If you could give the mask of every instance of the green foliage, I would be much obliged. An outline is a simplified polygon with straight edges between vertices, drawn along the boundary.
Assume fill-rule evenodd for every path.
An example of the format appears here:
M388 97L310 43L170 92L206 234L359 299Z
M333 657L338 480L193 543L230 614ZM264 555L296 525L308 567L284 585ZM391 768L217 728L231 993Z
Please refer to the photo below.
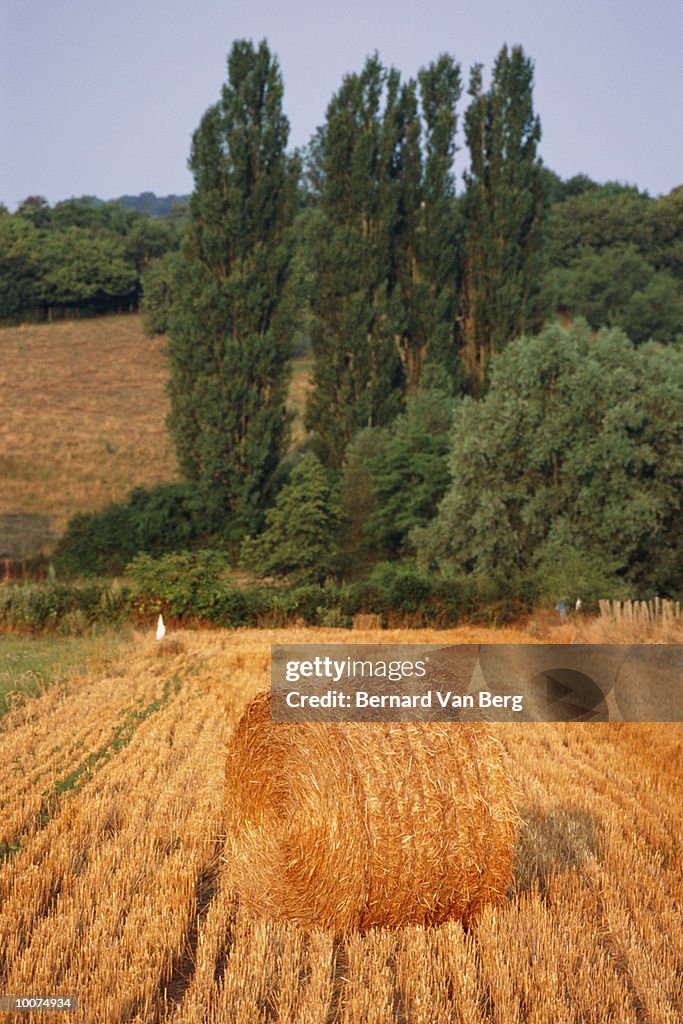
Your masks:
M40 229L49 226L51 219L51 214L48 201L44 197L37 195L29 196L19 204L17 211L16 216L24 221L29 222L35 227Z
M165 196L157 196L152 192L144 192L138 195L124 195L118 198L117 202L123 209L135 211L156 218L162 217L173 221L185 215L190 196L172 194Z
M111 627L124 622L129 606L129 592L115 581L111 584L93 583L82 585L74 585L55 580L47 582L14 584L0 588L0 626L11 631L28 631L36 633L59 632L63 634L79 635L99 622Z
M547 248L552 267L546 284L555 307L585 317L594 328L605 325L620 325L637 344L650 338L664 342L673 341L683 333L683 198L675 194L654 200L632 189L597 185L591 190L570 197L552 207L548 220Z
M585 317L594 329L604 326L621 326L636 344L651 339L664 342L671 341L683 332L683 289L668 270L657 270L641 255L633 244L596 250L587 250L575 260L571 267L558 269L553 276L557 307Z
M0 320L16 320L24 313L40 306L42 296L39 283L40 263L40 235L32 222L28 219L10 215L5 212L0 217Z
M460 260L463 241L461 211L456 199L454 167L457 120L456 108L462 92L460 68L449 55L443 54L437 60L418 72L420 107L424 131L413 145L420 145L421 152L415 173L420 173L419 182L408 181L402 204L408 228L397 244L401 294L405 311L400 343L410 393L426 385L426 373L435 375L444 389L459 391L462 385L462 376L455 331L460 283Z
M570 525L566 519L561 519L551 529L537 556L537 567L530 577L529 582L532 595L543 603L553 606L559 598L581 596L584 608L597 607L598 601L606 595L613 599L627 599L634 593L629 583L615 578L600 552L582 549L572 535Z
M139 549L133 519L129 507L122 504L112 504L98 513L78 513L69 520L66 532L57 545L54 555L54 562L59 572L71 575L115 575L121 573L126 564Z
M0 320L52 318L56 316L94 314L116 309L130 309L137 305L140 288L140 274L152 259L176 248L179 241L179 225L170 221L156 220L123 208L118 203L104 203L91 197L66 200L51 208L42 197L28 197L13 216L5 212L0 217Z
M371 458L368 465L373 479L376 506L369 516L365 528L366 536L376 549L394 555L403 549L412 530L427 523L434 515L449 482L448 457L450 433L454 402L438 390L419 393L409 400L405 414L397 418L388 430L385 450Z
M160 612L179 622L194 623L209 621L222 627L261 626L284 626L290 624L325 625L329 627L350 627L355 615L361 612L380 615L386 624L418 623L442 626L452 625L463 618L500 623L511 620L529 609L524 599L510 589L501 595L469 580L430 573L410 561L381 563L362 581L338 584L329 579L322 583L289 580L286 584L238 586L231 577L227 559L216 552L197 552L166 556L156 560L144 555L139 555L127 569L137 587L131 604L137 617L147 622Z
M619 330L603 330L593 339L587 325L579 323L570 329L548 326L538 337L519 339L493 361L490 390L482 401L465 400L456 415L451 460L452 482L435 520L415 536L421 561L507 589L512 579L521 587L535 580L540 591L547 590L543 574L576 562L578 577L585 585L604 588L601 597L618 596L626 589L673 594L681 590L682 543L680 530L683 458L680 447L683 404L683 352L649 344L636 349Z
M340 546L346 579L356 579L366 574L369 568L382 556L368 538L365 531L367 521L377 509L377 500L373 476L370 467L372 459L383 456L387 443L387 428L367 428L356 435L346 452L341 476L340 493L342 524L340 535Z
M282 83L279 68L264 42L257 47L241 40L234 44L228 58L228 78L218 103L208 109L194 135L190 163L196 184L190 203L191 218L183 246L179 288L170 323L171 407L169 422L182 471L202 492L229 529L243 530L257 519L269 493L273 474L286 447L288 430L286 403L288 379L287 366L296 317L285 288L291 256L291 224L296 209L298 164L286 154L288 123L282 112Z
M308 452L293 470L289 481L279 492L274 505L266 514L264 532L256 538L246 538L242 548L242 562L261 575L284 578L304 582L318 582L336 573L339 568L337 538L340 522L340 513L336 489L328 472L314 454Z
M42 283L42 301L48 307L69 307L88 306L97 311L112 306L137 302L137 274L135 268L127 261L123 244L116 236L94 235L85 228L69 227L63 231L52 232L45 237L42 249L43 268Z
M190 486L182 484L161 484L148 489L136 488L130 495L126 503L114 503L97 513L79 513L70 520L65 534L61 539L55 552L54 561L59 571L74 575L119 575L128 562L140 551L155 555L196 546L206 538L204 531L205 518L196 494Z
M322 190L318 200L322 218L318 221L314 247L317 272L313 302L314 322L311 341L314 355L313 387L307 403L305 424L317 437L319 450L327 463L340 466L345 448L358 428L388 422L400 408L404 385L404 374L394 340L389 273L392 233L396 224L398 198L393 169L402 143L398 112L402 100L398 72L384 70L377 56L369 58L361 74L347 76L328 106L326 123L318 141L318 175Z
M431 583L427 570L412 563L389 563L381 562L374 566L365 583L365 602L373 613L387 614L401 612L415 613L423 608L431 592Z
M172 305L177 291L177 281L181 264L179 253L172 251L152 259L141 275L142 295L140 305L145 332L150 336L167 333L169 329Z
M406 410L387 429L371 428L360 433L349 448L342 477L342 506L345 522L342 538L345 568L364 572L375 560L394 558L404 553L410 534L416 528L427 524L434 515L449 482L448 459L451 425L455 401L440 391L432 389L418 392L408 399Z
M138 612L163 611L175 616L210 617L210 612L217 609L219 595L227 584L230 565L227 555L218 551L209 550L190 553L182 552L164 555L157 559L147 554L138 554L126 568L126 573L133 580L136 590L134 606Z
M142 274L152 261L162 257L166 254L171 254L177 249L180 239L177 227L168 220L142 216L136 216L126 233L124 240L124 249L126 257L134 266L138 275Z
M653 203L646 195L635 194L630 190L614 191L604 186L595 187L570 196L552 207L549 213L547 226L549 253L552 263L556 265L568 265L587 248L597 250L631 244L644 254L652 243L652 228L650 213Z
M503 349L511 340L541 325L542 219L545 207L545 179L537 152L541 131L539 118L534 114L532 96L533 66L520 47L503 47L495 62L490 89L484 93L481 65L475 65L471 72L469 92L472 100L465 114L465 134L470 153L470 169L466 176L464 211L465 248L460 317L464 364L474 393L480 393L484 387L490 355Z
M136 615L144 619L161 612L179 621L194 622L208 621L227 628L256 625L274 608L280 607L285 617L293 613L291 594L287 603L278 591L255 586L240 586L232 579L229 556L224 552L208 550L190 553L186 552L166 555L156 559L144 554L139 554L125 570L135 583L135 593L132 603Z
M319 451L327 464L341 466L347 446L358 429L387 424L400 411L406 390L416 389L428 358L447 372L456 366L452 351L457 289L456 212L452 169L456 123L455 106L460 93L459 67L446 55L419 73L419 80L402 83L398 70L384 68L376 55L368 59L361 73L347 76L328 107L327 118L310 151L309 176L319 214L312 242L315 272L312 300L313 387L307 405L306 424L316 437Z

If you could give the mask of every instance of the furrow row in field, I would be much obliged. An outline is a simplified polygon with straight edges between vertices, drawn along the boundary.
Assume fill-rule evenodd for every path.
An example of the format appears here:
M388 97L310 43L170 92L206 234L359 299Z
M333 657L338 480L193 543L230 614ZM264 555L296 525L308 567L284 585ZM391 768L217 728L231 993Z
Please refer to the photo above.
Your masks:
M32 847L16 858L6 873L7 896L0 925L11 938L6 986L54 985L56 973L76 983L93 1010L93 991L103 983L111 999L116 991L123 1011L127 1002L152 998L182 952L193 905L196 879L215 857L222 798L222 751L225 738L223 720L211 700L183 697L142 725L125 752L83 787L76 804L53 820L38 839L46 844L36 860ZM21 884L32 875L36 886Z
M75 679L61 701L48 700L45 715L33 717L23 725L4 735L0 760L0 807L2 813L0 829L0 850L3 843L9 846L23 833L42 826L56 798L74 789L126 745L138 722L168 700L180 683L172 665L147 664L143 662L138 671L127 674ZM74 717L73 706L78 705L79 713Z

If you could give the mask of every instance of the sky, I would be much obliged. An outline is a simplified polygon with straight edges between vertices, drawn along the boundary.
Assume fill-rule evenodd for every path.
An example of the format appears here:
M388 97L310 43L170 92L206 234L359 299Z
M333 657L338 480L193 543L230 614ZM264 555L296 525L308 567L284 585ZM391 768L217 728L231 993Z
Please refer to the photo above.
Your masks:
M324 119L327 105L346 73L358 71L372 51L408 78L445 51L461 63L465 83L472 63L481 62L487 72L503 44L521 44L535 66L534 104L542 125L541 155L546 165L564 178L583 172L598 181L615 180L637 185L655 197L683 183L683 4L676 0L574 0L570 5L543 0L348 0L334 4L320 0L167 0L4 0L0 46L0 200L12 210L27 195L42 195L52 203L72 196L93 195L106 199L150 190L158 195L191 193L193 180L186 166L193 132L207 107L216 102L226 75L226 57L235 38L267 39L282 68L291 146L304 146ZM456 158L459 173L466 164L466 152Z

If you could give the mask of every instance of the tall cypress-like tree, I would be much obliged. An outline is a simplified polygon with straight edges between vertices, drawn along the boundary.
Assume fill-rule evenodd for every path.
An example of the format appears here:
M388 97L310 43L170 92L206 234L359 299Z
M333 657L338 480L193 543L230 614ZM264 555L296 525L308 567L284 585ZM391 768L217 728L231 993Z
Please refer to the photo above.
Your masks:
M544 205L542 165L536 151L541 133L540 122L532 107L533 66L520 47L503 47L496 61L489 90L483 90L481 65L475 65L471 73L469 92L472 99L465 116L465 133L470 155L470 169L466 177L464 208L465 247L459 320L462 338L462 357L472 390L477 394L484 388L488 362L492 353L501 350L511 339L538 326L540 280L542 271L541 222Z
M311 180L315 182L320 213L315 248L316 280L313 303L314 325L312 336L315 364L305 423L316 435L326 462L341 465L346 447L359 428L387 424L401 409L406 392L418 386L429 345L446 350L455 319L456 263L454 257L452 160L454 155L455 107L460 92L459 69L448 56L420 72L420 113L417 82L401 83L398 71L384 68L376 55L368 59L362 73L348 76L328 107L326 123L314 142Z
M362 73L346 76L341 88L329 104L326 123L316 143L316 177L321 183L319 202L321 214L315 241L316 277L313 301L314 324L312 338L314 356L313 387L307 406L305 425L317 435L320 451L327 463L340 465L346 445L360 427L386 423L400 410L404 384L403 370L395 342L395 315L391 307L390 259L392 235L399 205L397 171L400 88L398 71L385 71L376 55L368 59Z
M190 202L191 221L182 250L177 296L170 322L171 408L169 423L183 474L198 485L210 510L235 533L250 524L268 495L271 479L288 439L288 418L285 406L288 382L287 365L295 315L287 295L288 269L291 257L291 225L297 201L297 163L286 154L289 125L282 111L283 86L278 64L264 40L257 48L249 41L235 41L228 58L228 77L218 102L207 110L193 136L190 165L196 183Z
M461 93L460 67L451 56L445 54L419 72L417 86L410 82L406 89L406 129L402 160L404 228L395 239L404 311L403 325L399 340L409 391L414 392L419 385L425 365L430 365L442 375L445 370L452 386L457 386L460 369L455 334L457 307L460 242L455 197L454 159L456 150L457 106ZM415 101L419 91L419 112Z

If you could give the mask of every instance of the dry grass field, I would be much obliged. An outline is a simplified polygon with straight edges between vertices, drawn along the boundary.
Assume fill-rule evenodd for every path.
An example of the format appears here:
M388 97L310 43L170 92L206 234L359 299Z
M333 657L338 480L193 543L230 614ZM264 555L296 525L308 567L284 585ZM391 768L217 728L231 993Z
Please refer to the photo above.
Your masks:
M30 324L0 330L0 385L4 397L0 436L0 473L4 481L0 494L0 514L48 515L52 534L60 534L73 513L95 510L122 498L135 486L171 480L177 477L175 454L164 424L169 404L164 389L167 376L163 338L148 339L143 334L139 316L116 316L48 324Z
M168 377L163 337L146 338L138 314L0 328L0 390L4 412L0 421L0 535L0 548L20 544L15 558L49 550L74 513L98 510L111 502L123 500L134 487L178 479L175 451L164 425L169 402L164 388ZM308 356L295 360L291 392L294 439L303 437L302 413L310 364Z
M161 642L139 634L124 655L20 705L0 722L0 929L0 994L78 994L81 1008L66 1019L87 1024L130 1022L174 1024L283 1022L302 1024L389 1024L481 1024L677 1024L683 1016L683 897L681 782L683 725L525 724L495 726L509 756L522 818L511 890L501 907L489 907L469 932L453 921L437 928L406 927L335 937L250 917L227 886L222 850L226 740L248 699L268 685L270 642L342 642L352 636L342 630L176 632ZM353 641L528 642L528 633L463 629L448 631L353 632ZM45 1021L45 1015L0 1016L0 1020Z

